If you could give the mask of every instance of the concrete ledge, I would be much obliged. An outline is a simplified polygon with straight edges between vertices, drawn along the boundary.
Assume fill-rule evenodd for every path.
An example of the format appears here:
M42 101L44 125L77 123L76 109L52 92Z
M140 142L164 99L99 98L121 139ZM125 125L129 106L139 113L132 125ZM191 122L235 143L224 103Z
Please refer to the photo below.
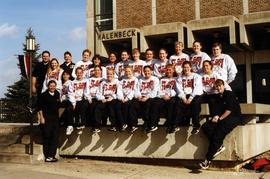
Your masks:
M166 134L164 128L160 127L157 131L149 134L144 134L139 130L132 134L125 132L119 133L109 132L106 128L102 128L101 132L97 134L92 133L89 128L84 129L83 134L78 136L75 130L72 135L67 137L64 130L61 132L60 143L60 155L87 156L116 157L152 158L185 159L191 160L198 159L204 159L206 152L207 152L208 142L202 131L198 135L190 136L191 128L186 127L182 127L180 131L174 134ZM233 161L244 161L248 159L270 150L270 143L268 137L270 134L270 123L262 123L251 125L239 126L232 131L226 138L224 142L226 149L222 155L218 156L215 160Z

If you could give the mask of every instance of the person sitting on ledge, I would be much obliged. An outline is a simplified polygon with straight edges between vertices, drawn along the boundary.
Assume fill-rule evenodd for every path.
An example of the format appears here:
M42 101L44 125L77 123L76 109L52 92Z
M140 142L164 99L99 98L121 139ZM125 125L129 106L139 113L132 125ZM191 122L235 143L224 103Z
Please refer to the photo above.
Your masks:
M213 110L213 115L212 120L208 121L204 124L203 124L202 128L207 137L209 141L208 151L206 155L206 159L198 165L203 169L207 169L210 165L212 160L222 152L226 149L223 145L223 140L225 139L226 135L230 133L240 122L241 116L241 112L240 105L232 91L226 90L224 86L224 81L218 78L215 82L215 87L218 92L215 101L215 106Z

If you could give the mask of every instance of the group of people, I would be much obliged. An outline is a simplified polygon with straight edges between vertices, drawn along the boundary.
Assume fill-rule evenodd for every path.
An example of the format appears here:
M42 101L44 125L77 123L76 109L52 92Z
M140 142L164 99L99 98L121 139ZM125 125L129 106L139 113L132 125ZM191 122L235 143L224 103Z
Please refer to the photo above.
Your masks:
M128 130L132 133L138 129L138 118L142 116L144 123L142 129L147 133L157 130L161 111L165 116L166 120L165 125L167 133L173 133L180 130L180 125L186 120L191 118L193 128L190 134L197 135L201 127L210 141L206 160L200 163L201 168L208 168L213 158L224 150L223 141L226 135L239 123L241 112L239 104L231 89L229 84L234 80L237 73L237 69L233 59L228 55L222 53L222 46L219 42L212 45L212 57L201 51L202 46L197 40L193 44L194 53L189 56L182 51L184 47L182 42L175 42L175 54L169 57L165 48L161 48L157 59L155 59L153 50L147 49L145 53L145 60L140 60L141 54L138 48L132 50L131 59L128 51L122 50L119 62L115 52L109 53L108 62L104 65L100 55L96 55L90 60L91 52L87 49L82 52L82 60L74 64L71 53L67 51L64 55L65 62L61 66L56 58L50 59L49 51L42 51L42 62L38 63L33 72L33 82L32 91L38 94L39 114L44 138L43 147L46 162L57 161L55 155L58 137L58 110L60 106L66 109L61 117L65 119L66 129L66 135L71 135L75 126L80 134L85 126L92 126L93 132L97 133L101 131L101 125L106 125L109 118L110 122L109 130L114 132ZM209 103L211 120L200 126L200 117L201 103Z

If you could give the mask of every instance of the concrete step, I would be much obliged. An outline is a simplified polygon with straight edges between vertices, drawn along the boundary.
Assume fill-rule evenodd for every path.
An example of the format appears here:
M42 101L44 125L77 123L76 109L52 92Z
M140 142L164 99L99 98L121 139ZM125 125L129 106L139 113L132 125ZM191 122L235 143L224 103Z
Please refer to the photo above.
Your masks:
M12 153L10 152L0 152L0 162L3 163L29 163L27 164L31 163L31 156L27 154Z
M13 145L5 146L0 146L0 152L21 154L28 154L29 152L29 145L21 144L11 144ZM34 153L40 153L41 149L39 145L34 145Z

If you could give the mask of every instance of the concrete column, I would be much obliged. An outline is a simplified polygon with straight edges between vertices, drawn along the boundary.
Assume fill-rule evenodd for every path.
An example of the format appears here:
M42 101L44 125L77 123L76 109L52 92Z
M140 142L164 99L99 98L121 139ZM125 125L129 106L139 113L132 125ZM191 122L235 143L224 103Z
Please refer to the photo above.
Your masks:
M86 5L86 31L87 35L86 42L86 47L92 51L93 52L94 52L95 46L94 42L95 40L94 41L95 36L94 21L95 17L94 19L94 1L92 0L87 0Z
M134 48L138 48L138 43L137 36L133 37L132 38L132 50Z
M117 14L116 16L117 12L116 14L117 10L117 6L116 3L117 5L116 0L113 0L113 16L112 14L113 22L113 30L116 30L117 28Z
M200 19L200 0L195 0L195 19L198 20Z
M242 0L243 4L243 14L248 14L249 12L248 0Z
M252 96L252 81L251 66L251 62L253 61L254 55L248 52L246 52L245 55L246 72L246 82L247 98L247 103L253 103Z
M152 0L152 9L151 7L152 11L152 25L156 25L156 0Z

